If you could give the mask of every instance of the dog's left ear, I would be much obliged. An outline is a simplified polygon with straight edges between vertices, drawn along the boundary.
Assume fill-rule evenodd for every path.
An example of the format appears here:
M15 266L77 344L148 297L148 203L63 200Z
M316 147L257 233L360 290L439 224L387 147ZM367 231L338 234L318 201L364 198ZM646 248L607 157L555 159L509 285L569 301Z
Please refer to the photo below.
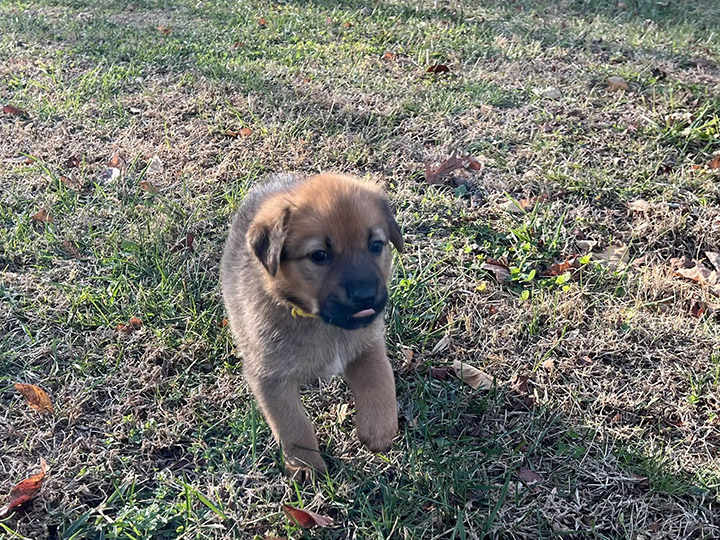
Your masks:
M286 234L286 230L290 215L290 209L286 207L270 207L260 211L249 226L246 236L248 247L257 257L271 276L276 276L280 263L282 250Z
M404 244L401 233L401 229L395 219L393 210L390 204L387 200L383 201L384 210L389 229L390 240L400 254L404 252Z

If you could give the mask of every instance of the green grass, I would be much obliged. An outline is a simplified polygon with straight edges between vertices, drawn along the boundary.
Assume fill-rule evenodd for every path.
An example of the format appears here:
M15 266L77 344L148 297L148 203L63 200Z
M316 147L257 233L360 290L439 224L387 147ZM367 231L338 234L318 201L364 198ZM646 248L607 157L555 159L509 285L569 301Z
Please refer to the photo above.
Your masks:
M692 302L717 300L710 289L672 275L669 259L685 255L699 260L720 244L719 172L705 167L720 149L720 7L710 0L681 2L580 0L565 2L295 2L0 2L0 101L27 110L27 118L0 114L0 324L0 504L14 484L37 470L41 455L52 468L37 499L0 522L0 536L40 539L243 538L397 539L716 537L720 534L719 328L717 317L693 318ZM396 259L387 318L389 352L396 371L401 429L392 450L378 457L365 452L353 436L352 396L338 379L311 385L303 395L331 470L311 486L297 486L283 478L281 455L242 378L242 367L226 327L217 284L219 262L230 219L249 189L272 172L337 170L385 183L403 228L407 252ZM612 244L627 244L634 264L609 270L587 255L573 278L543 275L551 264L584 252L583 241L597 253ZM454 174L450 186L428 186L423 179L424 162L440 163L458 148L483 161L485 171ZM493 391L475 391L441 370L460 359L496 377ZM49 391L57 412L44 417L29 409L12 387L15 382L37 383ZM336 520L332 528L304 532L285 518L281 504L306 507ZM507 259L512 279L502 284L481 267L489 259ZM120 177L105 181L102 174L114 154L120 157ZM623 76L629 91L609 92L608 76ZM135 315L144 322L132 335L116 330ZM508 211L509 200L532 201L525 212ZM630 211L628 202L647 200L648 212ZM53 222L41 224L31 217L44 207ZM447 75L425 72L433 63L450 66ZM147 170L154 155L163 162L162 171ZM542 97L548 86L560 90L560 99ZM192 251L178 245L192 232ZM250 136L227 136L244 128L252 129Z

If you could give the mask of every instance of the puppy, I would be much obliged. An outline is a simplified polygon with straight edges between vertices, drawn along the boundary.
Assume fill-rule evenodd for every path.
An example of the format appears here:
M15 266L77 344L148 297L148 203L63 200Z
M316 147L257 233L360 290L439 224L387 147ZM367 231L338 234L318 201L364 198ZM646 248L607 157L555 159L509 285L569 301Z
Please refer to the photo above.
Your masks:
M292 476L326 471L326 465L320 454L315 431L302 406L299 393L301 385L313 379L342 374L355 396L357 437L371 452L389 449L397 430L397 408L393 373L385 351L383 311L388 299L387 285L392 259L390 243L401 253L404 243L388 202L378 186L340 175L323 174L306 178L289 175L277 175L247 195L232 225L221 263L222 292L231 329L244 360L244 374L275 437L283 449L286 473Z

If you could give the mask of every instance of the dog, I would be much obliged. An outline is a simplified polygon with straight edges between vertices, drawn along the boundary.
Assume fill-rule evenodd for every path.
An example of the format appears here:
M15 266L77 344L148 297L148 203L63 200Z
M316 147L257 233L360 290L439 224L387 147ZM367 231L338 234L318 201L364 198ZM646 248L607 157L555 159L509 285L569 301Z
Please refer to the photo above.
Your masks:
M379 186L346 176L326 173L314 176L276 175L248 194L233 221L221 262L222 292L230 327L243 359L243 373L283 453L286 474L303 478L328 470L319 450L315 431L301 403L299 390L307 381L342 374L354 395L356 411L356 436L371 452L387 451L397 431L397 408L394 377L386 352L383 314L388 298L387 284L392 260L391 244L402 254L403 239L389 203Z

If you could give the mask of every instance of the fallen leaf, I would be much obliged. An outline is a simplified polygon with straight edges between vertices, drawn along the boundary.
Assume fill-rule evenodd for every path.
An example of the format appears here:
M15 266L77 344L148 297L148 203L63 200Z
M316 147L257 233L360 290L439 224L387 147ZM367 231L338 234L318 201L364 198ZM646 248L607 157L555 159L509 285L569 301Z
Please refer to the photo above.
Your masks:
M244 47L245 44L242 42L234 42L232 45L232 49L236 49L242 47Z
M456 359L453 363L453 370L458 377L474 389L480 389L487 390L492 388L493 384L493 378L484 372L468 364L466 364Z
M718 170L716 169L720 169L720 154L718 154L707 164L708 168Z
M426 69L426 73L436 73L434 74L443 73L449 73L450 71L449 67L447 65L443 64L435 64L430 66Z
M623 78L616 76L612 76L607 79L608 88L612 91L627 90L628 88L628 84Z
M265 18L259 18L257 24L259 25L257 26L265 27L267 24L267 22Z
M675 271L675 274L681 277L694 281L703 285L707 285L714 288L720 284L720 277L717 271L708 269L701 261L696 261L694 267L690 268L680 268Z
M535 404L535 397L530 387L530 375L516 375L512 382L512 387L520 396L525 406L529 408L533 407Z
M120 175L120 169L115 167L107 167L100 175L100 181L104 183L116 180Z
M24 117L28 116L27 112L19 108L9 104L8 104L3 107L3 111L5 114Z
M24 396L31 408L39 412L48 412L52 413L54 409L52 405L48 394L41 388L35 385L19 383L15 383L14 387Z
M119 155L117 154L113 154L113 155L110 159L107 164L108 167L117 168L119 169L121 165L121 161Z
M159 156L155 155L148 164L146 171L147 174L158 174L163 172L163 163Z
M467 156L467 167L472 170L476 171L480 171L484 169L484 164L481 162L476 158L472 156Z
M157 30L161 33L165 35L168 35L172 33L172 28L164 26L163 27L162 25L157 27Z
M430 374L431 378L444 381L449 379L450 373L454 371L449 367L430 367Z
M499 309L496 304L490 304L488 308L488 315L491 316L492 316L498 313Z
M0 518L7 516L12 510L29 501L39 492L48 469L46 461L41 456L40 461L41 472L31 476L23 480L13 487L8 496L7 503L0 510Z
M553 99L557 100L562 98L562 93L558 88L554 87L548 87L546 88L539 88L534 90L535 94L544 98Z
M511 274L509 268L506 264L501 261L489 258L481 265L481 269L491 272L495 275L497 281L501 283L507 282L510 278Z
M395 56L395 54L391 52L387 52L383 55L382 59L386 61L389 61L394 60Z
M325 527L332 526L334 522L330 517L324 516L308 510L300 509L284 504L283 509L284 511L291 520L304 529L308 529L316 526L321 527Z
M66 176L60 176L61 181L66 188L77 191L81 190L83 186L83 182L82 179L74 179L71 175L70 177Z
M173 246L170 251L171 253L179 251L182 251L186 250L193 253L193 245L195 236L193 232L188 232L185 237Z
M52 223L53 219L51 215L47 209L41 209L30 217L34 220L43 223Z
M541 366L545 369L549 371L554 371L555 365L554 359L553 358L549 358L547 359L541 363Z
M561 262L557 262L552 264L542 275L549 276L558 276L563 275L568 272L572 272L580 268L580 262L577 256L574 255Z
M627 264L630 256L629 251L629 246L619 244L617 245L611 245L602 252L597 252L592 254L592 259L596 262L612 270L623 266Z
M81 258L81 254L79 250L75 244L69 240L65 239L67 240L63 240L62 245L66 252L75 258Z
M586 253L592 250L597 244L597 242L592 240L576 240L576 244L578 248L581 252Z
M154 194L158 194L159 190L151 183L147 181L140 181L139 183L139 187L143 190L149 193Z
M529 209L533 207L534 205L533 201L528 199L514 200L516 199L511 199L501 205L502 209L511 213L525 213Z
M521 480L527 484L533 484L542 481L542 477L537 473L529 469L522 469L518 471L518 476Z
M639 200L632 201L628 203L628 209L632 212L638 212L647 213L650 209L649 203L642 199L637 199Z
M128 334L132 333L141 327L143 323L141 319L135 316L132 316L127 324L118 324L116 328L118 332L122 332Z
M485 166L478 160L469 154L459 157L455 151L450 157L443 162L436 168L432 168L428 162L425 163L425 177L427 182L432 185L445 184L443 178L459 168L467 168L476 171L482 170Z
M690 311L693 316L699 319L703 317L704 314L708 311L708 307L706 303L702 301L694 301L691 307Z
M227 318L224 318L220 321L219 325L222 329L222 327L227 327L229 323L229 321Z
M716 271L720 272L720 253L711 251L706 251L705 254L715 268Z
M347 28L351 28L353 25L353 23L349 22L344 22L342 25L342 27Z

